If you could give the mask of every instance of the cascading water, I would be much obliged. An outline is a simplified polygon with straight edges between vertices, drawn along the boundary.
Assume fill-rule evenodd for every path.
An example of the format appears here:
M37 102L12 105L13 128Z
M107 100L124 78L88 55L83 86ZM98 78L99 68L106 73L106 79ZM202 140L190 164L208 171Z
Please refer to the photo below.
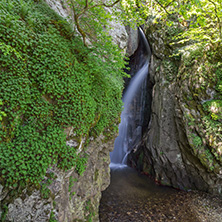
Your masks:
M134 169L124 165L124 161L127 157L127 153L131 151L138 145L138 140L140 140L142 135L142 126L144 129L150 120L145 118L149 116L151 98L149 86L153 87L149 80L146 88L146 78L148 71L148 62L150 58L150 49L145 39L144 35L140 32L141 38L140 45L136 53L131 58L131 67L136 67L138 71L131 80L128 88L127 88L123 98L124 104L124 109L121 115L121 123L119 126L119 137L115 140L114 150L111 154L111 180L110 185L106 190L102 192L102 196L100 204L99 215L100 213L99 221L103 222L112 221L196 221L200 221L208 215L205 212L201 214L202 209L206 209L206 194L200 193L201 194L172 189L169 187L155 185L155 182L145 175L141 175ZM214 209L220 209L221 204L221 200L216 201L213 197L213 206L218 206ZM209 215L212 221L221 221L221 214L218 218L212 219L215 214L211 212ZM140 53L143 48L145 49L140 56ZM196 204L191 205L192 202Z
M124 109L121 115L121 122L119 126L119 135L116 139L114 145L114 150L110 153L111 163L109 167L122 165L126 163L127 157L128 154L131 150L141 138L142 136L142 130L141 123L143 120L143 114L142 116L144 102L142 98L143 98L142 85L144 85L146 77L148 73L149 62L151 54L150 48L146 38L141 28L139 28L140 44L141 49L140 52L139 62L137 70L138 70L134 76L131 80L123 96ZM139 123L135 124L135 116L139 117ZM136 109L131 107L135 106L135 100L140 100L136 102ZM139 94L139 97L135 96Z

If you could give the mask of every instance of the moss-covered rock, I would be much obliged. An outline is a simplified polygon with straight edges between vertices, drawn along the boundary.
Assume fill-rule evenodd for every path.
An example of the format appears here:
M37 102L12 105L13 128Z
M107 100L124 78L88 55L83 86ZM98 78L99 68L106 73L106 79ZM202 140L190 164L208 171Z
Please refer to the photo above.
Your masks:
M152 54L150 71L151 79L154 83L151 121L149 125L148 132L144 138L139 149L136 153L137 157L141 157L140 151L143 153L143 163L141 167L141 158L134 161L139 163L139 168L153 175L156 180L168 185L183 189L197 189L214 193L221 194L222 190L222 178L221 145L222 138L221 127L221 95L220 86L221 76L219 75L221 56L219 56L220 48L215 46L210 46L207 48L194 48L191 50L186 50L178 56L175 56L180 49L184 49L186 46L177 44L172 45L175 34L182 31L185 28L177 24L168 28L163 22L160 24L153 24L149 21L146 28L147 37L152 47L153 56ZM169 32L172 28L177 30Z
M18 1L1 1L0 15L0 107L0 221L52 221L98 221L98 209L101 192L109 185L109 153L113 147L113 137L118 128L119 116L122 109L123 69L125 63L123 53L116 44L107 36L107 43L96 47L91 45L90 49L83 44L79 34L71 24L67 22L67 17L71 11L63 1L46 1L55 10L59 9L59 15L54 11L42 0L34 1L30 0ZM121 43L125 49L127 43L126 30ZM117 43L121 36L117 36L115 43ZM107 47L108 51L101 49L100 47ZM101 68L106 64L108 68ZM114 54L109 52L113 49ZM108 52L107 56L102 53ZM110 60L107 64L106 59Z
M37 222L50 221L60 221L64 222L79 221L99 221L98 214L99 205L102 191L109 185L109 153L113 148L114 138L104 143L104 136L101 135L100 137L90 142L87 149L88 159L85 170L80 176L74 168L65 172L59 169L55 166L50 167L47 171L47 173L40 185L40 186L27 187L20 190L11 190L1 185L0 186L0 194L1 208L0 206L1 221L13 221L17 222L24 221L33 221Z

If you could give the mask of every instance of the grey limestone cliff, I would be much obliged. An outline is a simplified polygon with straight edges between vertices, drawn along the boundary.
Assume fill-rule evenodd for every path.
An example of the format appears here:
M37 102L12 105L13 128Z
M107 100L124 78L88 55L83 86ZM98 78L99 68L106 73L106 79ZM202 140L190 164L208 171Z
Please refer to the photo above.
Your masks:
M207 87L201 87L201 81L204 79L199 77L197 64L205 65L207 58L200 57L196 59L196 62L187 63L186 53L179 57L172 57L173 51L181 46L174 46L170 45L170 33L178 31L178 27L167 27L162 24L157 24L148 23L147 28L147 37L152 47L152 55L150 67L150 78L154 85L152 93L152 106L151 121L142 141L138 144L130 158L132 164L140 170L153 176L155 180L163 184L187 190L192 189L196 189L217 194L221 194L222 174L222 170L219 151L221 146L221 127L214 128L209 126L208 118L204 112L203 107L204 101L211 100L215 92L215 86L208 84Z
M80 175L73 169L67 171L63 171L57 168L55 165L48 169L45 177L40 185L18 190L13 190L13 188L9 188L3 187L0 183L0 200L2 205L0 209L0 216L4 221L25 222L35 222L58 221L62 222L81 221L99 221L98 214L99 204L101 196L101 192L109 185L110 177L109 170L109 162L110 164L109 153L112 151L115 138L107 138L107 136L100 135L98 138L90 138L89 144L84 146L84 150L87 154L88 158L85 171ZM138 45L137 31L130 28L125 28L122 24L113 22L111 25L113 28L111 33L113 40L123 51L129 55L133 54ZM53 0L46 0L47 4L61 16L66 18L70 21L70 12L68 5L63 2L65 1ZM67 141L67 145L76 147L79 146L78 152L81 152L82 145L76 141L72 140ZM68 128L66 133L70 133Z
M87 148L88 159L85 172L81 176L76 173L74 168L65 172L60 170L55 166L49 168L40 188L27 188L19 192L19 194L13 195L11 190L9 190L0 185L0 200L3 205L7 203L7 213L5 221L24 222L24 221L31 222L41 222L48 221L53 218L57 221L65 222L78 221L99 221L98 214L98 209L101 196L101 191L105 189L109 184L109 153L113 148L114 139L111 139L107 142L104 141L105 137L101 135L101 136L94 140L92 140Z

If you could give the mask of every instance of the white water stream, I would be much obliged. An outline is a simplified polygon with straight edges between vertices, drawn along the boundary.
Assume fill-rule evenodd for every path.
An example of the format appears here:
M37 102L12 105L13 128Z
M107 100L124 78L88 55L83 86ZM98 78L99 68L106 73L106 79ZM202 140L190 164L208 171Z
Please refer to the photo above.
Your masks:
M143 53L141 57L138 65L139 69L131 80L123 96L124 109L121 114L121 122L119 126L119 135L116 139L114 145L114 150L110 154L111 162L110 167L112 168L121 167L125 166L127 160L127 156L133 147L129 147L130 141L132 139L129 134L129 131L134 132L139 129L139 134L143 134L142 133L141 127L137 129L132 129L132 127L136 125L131 122L135 121L131 118L133 116L131 112L134 111L131 107L136 94L142 89L142 85L145 80L148 73L149 62L151 54L150 48L146 38L141 28L139 28L140 42L143 48L142 49ZM138 135L139 138L143 135ZM143 96L142 92L140 95Z

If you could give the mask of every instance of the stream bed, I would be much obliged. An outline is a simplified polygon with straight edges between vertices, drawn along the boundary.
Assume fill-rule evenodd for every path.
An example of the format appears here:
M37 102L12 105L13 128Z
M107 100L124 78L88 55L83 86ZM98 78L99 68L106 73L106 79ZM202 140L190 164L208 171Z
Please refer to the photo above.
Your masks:
M145 175L141 175L135 170L129 167L123 167L121 168L111 169L111 185L103 192L100 207L100 222L172 222L176 221L179 222L222 222L222 201L219 197L200 192L187 192L163 186L156 185L155 182Z

